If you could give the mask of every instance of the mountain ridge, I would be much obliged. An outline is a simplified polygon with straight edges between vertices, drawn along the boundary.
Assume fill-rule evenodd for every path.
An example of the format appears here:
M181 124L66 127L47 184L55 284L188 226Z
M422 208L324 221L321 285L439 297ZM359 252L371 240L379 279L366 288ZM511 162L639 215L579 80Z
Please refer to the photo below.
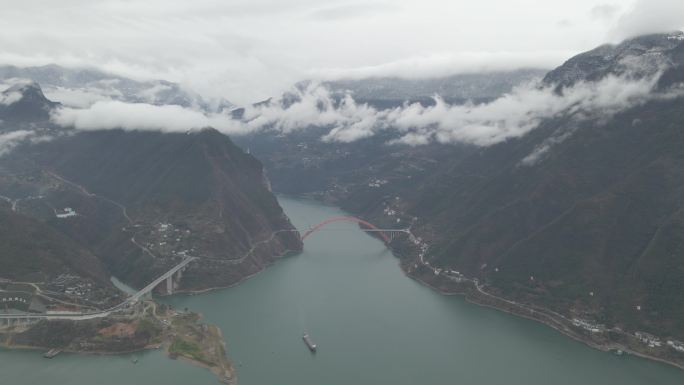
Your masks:
M8 106L15 106L27 99L27 114L19 116L16 122L5 120L2 124L5 130L31 133L4 156L0 171L0 193L13 202L22 214L44 223L98 257L108 272L135 286L141 286L190 253L205 259L204 264L196 263L186 272L181 289L199 290L230 285L260 270L287 251L300 249L302 244L269 188L260 162L240 149L226 136L213 129L191 130L185 133L169 133L125 130L79 131L69 127L59 127L49 122L50 113L60 105L49 101L34 82L22 88L12 88L7 92L21 92L21 98ZM70 211L74 214L61 218L56 214ZM45 135L45 139L33 140L38 134ZM234 261L246 253L250 258Z
M331 202L382 227L410 228L416 238L392 244L406 272L437 287L448 287L452 280L447 272L456 271L474 279L504 298L633 332L644 331L679 340L684 339L683 290L684 253L678 246L682 241L676 230L680 228L682 201L684 160L681 125L684 111L682 93L684 57L683 32L636 37L614 46L604 46L578 55L547 74L540 86L554 87L561 98L565 89L581 83L593 84L611 76L626 79L654 78L657 82L651 97L608 115L564 112L542 119L538 126L524 135L486 147L434 143L418 146L387 145L387 138L381 134L352 143L320 143L318 130L280 137L280 147L263 137L244 141L266 163L276 191L311 196ZM628 70L636 62L636 71Z
M137 80L109 73L95 68L81 67L72 68L60 66L56 64L48 64L43 66L21 67L9 65L0 66L0 80L10 81L14 79L28 79L44 87L47 94L53 99L74 107L84 107L97 101L106 100L116 100L129 103L146 103L156 105L176 105L188 108L196 108L208 113L214 113L232 109L234 105L223 98L215 99L207 99L192 91L188 90L176 83L164 80Z

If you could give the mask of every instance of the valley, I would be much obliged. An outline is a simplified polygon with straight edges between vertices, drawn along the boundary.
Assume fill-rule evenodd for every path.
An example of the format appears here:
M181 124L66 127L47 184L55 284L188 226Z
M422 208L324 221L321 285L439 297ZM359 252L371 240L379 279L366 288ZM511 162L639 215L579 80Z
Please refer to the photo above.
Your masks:
M596 82L625 73L638 79L655 75L654 97L606 116L604 110L595 118L589 111L582 118L572 109L541 120L534 132L488 146L433 142L411 145L394 143L402 131L385 130L349 143L323 140L329 128L319 127L278 136L258 132L236 139L264 162L276 191L329 202L385 228L411 228L412 239L395 239L391 245L407 274L444 292L471 293L472 300L539 319L591 345L607 349L631 350L642 355L681 364L684 333L681 286L684 281L681 253L680 221L682 97L676 92L681 71L681 32L638 37L614 46L606 45L572 58L546 76L542 83L563 85L554 92L586 82ZM454 283L453 271L503 300L482 297L473 285L467 290ZM634 74L625 63L645 61ZM521 304L512 310L511 303Z
M458 296L443 296L405 276L392 255L380 241L362 232L353 223L339 223L330 228L336 231L319 231L307 239L302 254L280 260L268 269L235 287L196 295L181 294L157 299L182 313L185 308L203 315L203 319L221 328L226 344L227 354L235 369L237 383L247 385L280 382L291 384L324 382L333 385L349 383L441 384L444 378L457 378L477 384L547 384L550 377L559 385L599 385L607 383L673 385L681 381L682 371L674 367L625 354L621 356L588 348L538 323L468 303ZM204 368L180 364L167 359L163 351L156 350L112 356L62 354L48 361L37 352L0 349L0 360L8 364L4 372L7 381L51 381L58 384L85 385L97 382L107 385L130 381L207 384L217 384L217 377ZM282 206L297 227L301 229L330 217L348 213L312 201L279 197ZM302 333L309 333L318 345L318 352L313 356L302 342ZM79 376L69 376L75 370L79 370Z
M4 92L20 96L20 101L0 110L0 133L23 133L39 124L42 137L19 145L3 155L0 165L0 238L2 242L0 261L1 340L4 347L35 348L84 353L122 353L164 347L172 358L184 359L211 370L222 382L233 382L234 371L226 356L221 332L217 327L199 323L200 316L186 311L179 312L145 298L155 291L155 295L208 290L232 285L260 271L291 250L298 251L302 243L270 190L259 162L234 145L227 137L211 129L173 135L122 131L81 133L59 127L44 119L59 105L48 100L37 83L22 82ZM109 279L113 276L144 290L131 296L119 291Z
M170 383L281 383L440 384L449 378L475 384L563 384L680 384L684 351L684 31L638 35L577 54L550 71L534 68L496 69L429 78L380 76L302 80L280 95L240 107L221 97L200 96L179 83L161 80L136 80L91 68L0 66L0 293L0 356L11 361L16 348L65 352L48 365L57 372L88 362L105 371L122 371L121 377L102 380L136 383L138 376ZM189 361L203 371L171 367L157 359L162 351L170 358ZM87 384L99 376L95 370L76 381L65 375L57 384ZM111 362L68 353L118 354ZM27 366L16 365L3 378L18 379ZM51 378L48 372L34 374L36 382Z

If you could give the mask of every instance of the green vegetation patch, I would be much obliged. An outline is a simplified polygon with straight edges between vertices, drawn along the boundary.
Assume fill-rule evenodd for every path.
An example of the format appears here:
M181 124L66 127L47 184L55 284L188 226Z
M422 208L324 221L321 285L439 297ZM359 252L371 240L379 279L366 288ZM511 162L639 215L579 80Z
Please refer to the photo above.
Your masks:
M11 309L16 309L24 311L27 311L31 303L33 295L31 293L12 291L4 291L0 293L0 309L10 308Z
M35 287L32 285L25 283L10 283L9 285L8 283L6 290L8 291L12 291L28 293L33 294L35 293Z
M148 343L160 343L162 340L162 328L156 320L148 317L141 319L138 323L135 333L136 338L144 340Z
M176 338L173 342L169 348L169 352L172 357L183 356L197 361L211 366L215 364L207 360L198 344L180 338Z

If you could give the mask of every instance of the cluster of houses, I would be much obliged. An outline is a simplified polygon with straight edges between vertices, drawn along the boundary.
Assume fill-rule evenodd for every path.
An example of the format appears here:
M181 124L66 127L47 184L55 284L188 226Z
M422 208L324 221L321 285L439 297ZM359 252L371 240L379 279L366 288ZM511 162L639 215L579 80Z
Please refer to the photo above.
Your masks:
M80 283L75 286L71 287L67 287L64 291L65 294L69 296L73 296L82 297L86 296L90 292L92 284L90 283Z
M595 322L578 318L572 318L572 324L577 327L581 328L588 331L592 333L597 333L605 331L605 325L600 324Z
M62 292L68 296L83 297L87 296L92 291L92 283L86 281L82 278L78 276L70 274L61 274L49 283L48 287L58 292Z
M0 297L0 303L6 304L13 303L21 303L28 304L28 300L26 298L13 296L15 297L10 296L6 297L4 295L1 299Z
M187 257L189 253L194 251L194 248L179 250L183 243L185 238L191 234L191 232L188 228L184 230L169 223L157 223L157 233L149 234L155 239L148 240L145 245L147 247L154 250L157 246L166 248L162 249L155 249L159 252L161 257L165 257L169 255L176 257Z
M635 337L645 344L652 348L656 347L660 347L662 346L662 342L659 337L656 336L649 333L638 331L634 333Z
M418 247L418 256L420 261L423 261L425 256L426 256L429 248L429 245L425 242L419 237L414 236L412 233L409 233L409 239L412 243Z
M388 181L384 179L373 179L368 183L368 187L373 188L378 188L388 183Z
M8 292L0 292L0 312L5 311L9 309L27 310L31 303L33 295L28 293L7 291Z
M190 230L186 230L184 231L178 228L174 228L173 224L167 223L159 223L158 226L158 230L161 235L165 238L169 238L169 236L173 237L175 235L166 234L172 231L177 234L176 235L176 241L180 241L181 240L180 236L184 233L186 234L190 234L191 232Z
M673 349L681 353L684 353L684 342L682 342L674 340L668 340L667 343L667 345L671 347Z
M661 339L658 337L649 333L639 331L634 333L635 337L639 339L642 343L646 344L651 348L660 347L664 345ZM684 353L684 343L676 340L668 340L665 345L666 345L678 352Z
M458 271L454 270L449 270L445 269L443 272L443 275L452 280L456 282L461 282L467 279L466 278L466 277ZM438 270L440 269L435 269Z
M62 219L73 217L77 215L76 211L70 207L67 207L62 210L56 212L56 217Z
M398 213L395 210L388 206L383 210L383 211L385 215L390 216L394 216Z

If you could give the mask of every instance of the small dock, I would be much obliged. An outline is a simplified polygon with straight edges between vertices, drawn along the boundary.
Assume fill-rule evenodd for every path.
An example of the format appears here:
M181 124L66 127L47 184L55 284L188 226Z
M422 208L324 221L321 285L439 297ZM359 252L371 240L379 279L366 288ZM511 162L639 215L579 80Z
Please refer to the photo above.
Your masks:
M303 340L304 342L312 353L315 353L317 349L317 345L313 342L308 334L304 334L303 336Z
M56 349L51 349L47 352L43 354L43 357L46 358L51 359L58 355L58 354L62 352L62 350L58 349L54 348Z

